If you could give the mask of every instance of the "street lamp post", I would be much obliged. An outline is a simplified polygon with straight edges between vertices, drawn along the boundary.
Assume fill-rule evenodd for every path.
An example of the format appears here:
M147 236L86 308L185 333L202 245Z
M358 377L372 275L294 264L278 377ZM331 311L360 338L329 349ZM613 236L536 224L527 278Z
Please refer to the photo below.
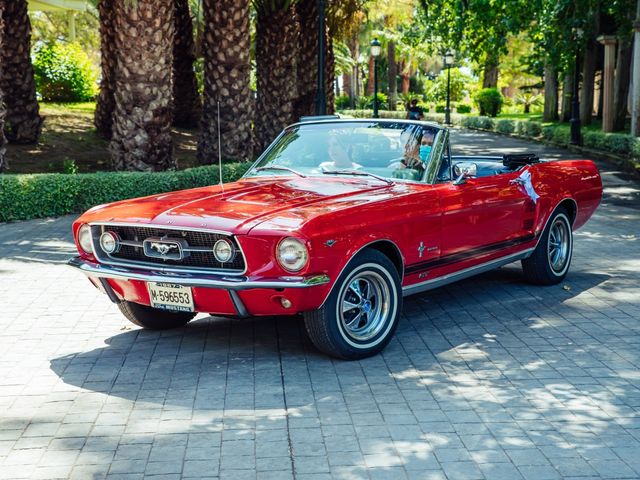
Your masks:
M370 45L371 49L370 52L374 60L374 93L373 114L373 118L378 118L379 114L378 109L378 90L377 67L377 59L381 52L381 44L377 38L374 38Z
M450 125L451 123L450 115L451 111L450 106L450 71L452 66L454 62L454 54L452 50L448 49L444 56L444 64L447 68L447 93L446 97L445 120L445 124Z
M327 111L325 81L325 9L325 0L317 0L317 6L319 15L318 20L318 70L317 77L318 81L317 86L316 115L326 115Z
M581 127L580 114L579 91L580 61L580 41L583 34L583 30L579 28L574 30L576 45L575 61L574 72L574 85L572 99L572 115L570 121L570 143L574 145L581 145ZM589 108L586 105L585 108Z

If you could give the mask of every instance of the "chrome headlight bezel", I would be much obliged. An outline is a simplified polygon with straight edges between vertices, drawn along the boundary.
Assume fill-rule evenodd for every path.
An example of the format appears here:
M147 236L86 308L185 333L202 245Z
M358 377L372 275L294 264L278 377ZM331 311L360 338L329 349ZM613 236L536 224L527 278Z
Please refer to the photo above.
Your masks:
M227 263L232 262L236 255L236 251L233 245L229 241L224 239L219 239L221 240L216 241L213 248L213 252L214 256L218 262L223 263ZM226 255L222 253L226 251Z
M309 259L308 250L303 241L293 237L288 237L281 240L278 244L276 250L276 259L281 267L288 272L298 272L307 266L308 260Z
M78 237L78 244L83 252L89 254L94 254L91 232L91 227L87 224L83 224L78 230L77 239Z
M119 235L117 233L110 231L106 231L101 234L99 241L100 247L106 254L110 255L119 251L121 244ZM110 240L112 247L107 246Z

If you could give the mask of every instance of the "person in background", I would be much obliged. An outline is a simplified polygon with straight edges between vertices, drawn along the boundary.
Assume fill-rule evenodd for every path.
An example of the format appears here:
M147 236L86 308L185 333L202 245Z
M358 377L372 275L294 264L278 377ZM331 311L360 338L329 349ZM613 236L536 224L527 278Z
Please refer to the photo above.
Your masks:
M418 106L418 100L414 98L410 102L409 107L407 111L406 119L415 120L422 120L423 116L423 109Z

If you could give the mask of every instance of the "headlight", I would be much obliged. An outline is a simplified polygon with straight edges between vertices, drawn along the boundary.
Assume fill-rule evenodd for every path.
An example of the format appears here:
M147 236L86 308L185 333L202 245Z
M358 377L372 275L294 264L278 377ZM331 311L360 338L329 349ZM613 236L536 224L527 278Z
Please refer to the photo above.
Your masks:
M227 241L222 239L217 241L214 245L213 252L215 257L218 262L222 263L226 263L231 261L235 255L235 251L232 245Z
M108 231L103 233L100 237L100 245L103 251L107 253L107 254L111 254L118 251L120 247L120 239L118 235L113 232Z
M78 242L83 251L89 254L93 254L93 249L91 237L91 227L87 224L83 224L80 228L78 232Z
M300 240L293 238L284 238L279 244L277 248L277 259L280 265L287 271L296 272L302 269L307 264L308 256L308 252L306 247Z

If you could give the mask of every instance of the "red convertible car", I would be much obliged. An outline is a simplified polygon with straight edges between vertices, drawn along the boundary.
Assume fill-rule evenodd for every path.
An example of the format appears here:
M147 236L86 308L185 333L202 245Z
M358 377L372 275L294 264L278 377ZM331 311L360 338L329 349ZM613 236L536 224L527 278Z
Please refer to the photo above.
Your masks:
M116 304L130 321L145 328L164 329L183 326L199 312L234 317L302 314L309 337L320 350L337 358L356 359L376 354L389 342L399 321L404 297L521 260L525 280L544 285L559 283L568 272L573 250L572 232L590 219L602 197L601 177L593 162L585 160L540 162L534 155L507 155L503 157L452 157L448 129L422 121L370 120L311 120L287 127L239 181L118 202L92 208L74 222L73 231L79 254L69 262L83 273Z

